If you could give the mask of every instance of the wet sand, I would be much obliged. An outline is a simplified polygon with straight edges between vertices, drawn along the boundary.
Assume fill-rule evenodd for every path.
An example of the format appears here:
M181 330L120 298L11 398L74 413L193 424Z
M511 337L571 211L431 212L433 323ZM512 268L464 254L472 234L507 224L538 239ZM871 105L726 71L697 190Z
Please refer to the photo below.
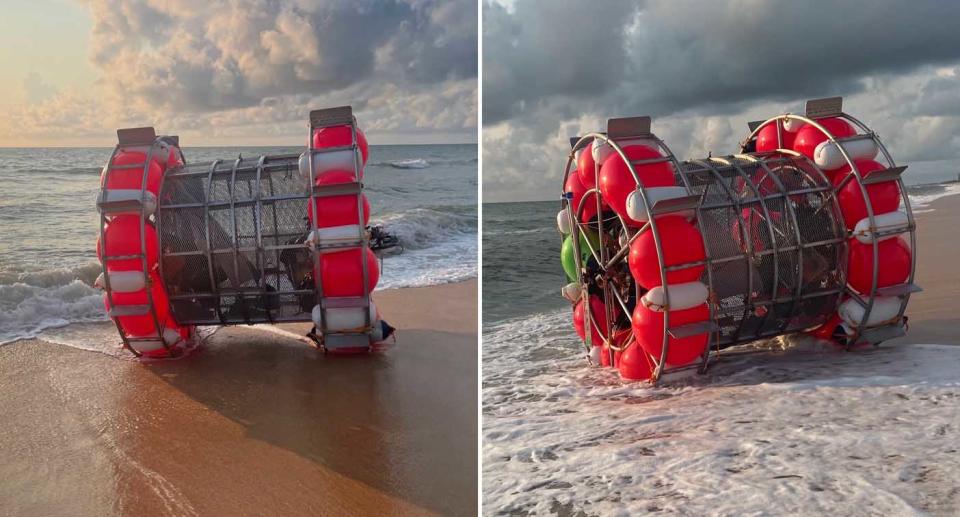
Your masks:
M245 327L221 329L196 355L180 360L145 364L31 339L0 348L0 515L230 515L419 514L474 515L477 507L477 373L476 280L457 284L376 293L377 304L385 318L398 329L398 345L384 353L360 357L327 357L297 339Z
M960 317L957 304L960 299L960 194L936 199L926 208L934 211L916 214L918 255L915 281L924 291L912 295L906 313L908 317L909 329L907 335L890 343L910 343L960 344Z

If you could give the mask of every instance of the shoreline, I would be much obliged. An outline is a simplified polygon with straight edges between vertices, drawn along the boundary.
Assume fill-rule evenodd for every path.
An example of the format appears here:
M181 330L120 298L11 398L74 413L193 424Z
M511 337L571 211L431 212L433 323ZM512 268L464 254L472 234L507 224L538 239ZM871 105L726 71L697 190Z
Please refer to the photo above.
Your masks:
M182 360L142 363L31 338L0 346L0 420L0 447L5 451L0 498L11 514L230 514L274 512L285 514L347 513L472 515L476 510L477 280L456 283L379 291L373 294L385 318L398 329L397 344L386 351L362 357L325 356L301 341L239 325L218 330L198 351ZM284 325L291 333L309 323Z
M955 330L960 322L952 305L960 298L960 274L956 262L960 257L960 242L957 238L956 226L960 220L960 194L951 194L934 200L915 215L917 226L916 236L918 249L915 282L924 290L911 296L906 312L909 328L906 336L890 341L896 343L960 344L960 339Z

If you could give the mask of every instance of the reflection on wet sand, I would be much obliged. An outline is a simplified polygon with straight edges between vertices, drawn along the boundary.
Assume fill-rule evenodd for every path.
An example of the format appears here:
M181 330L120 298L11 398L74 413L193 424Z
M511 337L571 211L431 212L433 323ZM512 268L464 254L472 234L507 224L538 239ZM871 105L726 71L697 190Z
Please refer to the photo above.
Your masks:
M474 514L476 510L476 370L475 281L463 284L379 293L377 305L401 327L397 348L373 357L325 357L303 343L256 329L237 327L220 330L197 355L183 360L145 365L36 341L0 348L1 419L14 423L0 429L0 445L8 458L1 468L0 500L12 514L241 514L396 513ZM419 308L440 306L446 309L429 328ZM442 302L457 294L466 302Z

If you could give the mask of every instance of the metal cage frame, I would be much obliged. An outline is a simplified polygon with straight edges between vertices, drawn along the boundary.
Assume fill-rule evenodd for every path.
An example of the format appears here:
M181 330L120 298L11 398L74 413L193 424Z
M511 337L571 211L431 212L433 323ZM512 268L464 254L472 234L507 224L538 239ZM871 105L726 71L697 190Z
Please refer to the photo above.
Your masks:
M762 122L749 124L751 132L741 145L742 150L755 138L762 128L770 124L776 124L778 147L783 146L782 121L796 120L816 128L839 150L852 174L848 174L834 190L839 191L850 181L855 180L864 201L869 221L873 264L871 287L868 293L858 293L844 284L844 293L864 308L864 315L849 341L854 344L861 338L873 343L904 336L902 321L911 294L923 290L914 283L917 257L916 232L916 223L902 175L908 166L897 166L889 152L876 133L858 119L842 111L842 96L811 100L806 103L805 115L783 114ZM911 257L909 275L905 283L882 288L878 288L878 280L880 260L878 244L882 236L909 234ZM873 207L866 186L887 181L896 181L900 195L900 203L907 216L907 225L878 232ZM854 160L842 144L867 138L874 142L887 165L887 169L873 172L866 179L860 172ZM867 326L876 296L896 296L901 300L895 323L872 328ZM858 130L858 134L851 137L838 138L815 120L828 117L837 117L849 122ZM772 152L786 152L783 148Z
M160 341L169 356L178 355L179 349L163 340L163 325L158 315L156 302L149 293L152 282L148 265L146 226L152 223L157 233L158 261L157 270L162 286L168 293L170 317L179 325L191 327L191 339L196 338L192 326L315 321L311 310L300 310L293 315L273 314L274 306L251 316L245 303L252 298L273 299L277 307L290 297L311 296L311 307L319 307L318 332L309 333L317 345L330 349L369 346L373 329L367 260L370 244L364 222L363 184L362 180L363 162L359 145L357 123L350 106L310 111L306 164L310 167L308 186L274 190L274 174L296 175L296 179L286 182L300 181L300 154L264 155L254 158L239 157L233 161L215 160L208 165L187 167L177 136L158 136L152 127L118 129L118 141L102 173L97 204L100 215L99 235L103 252L101 263L109 315L115 324L125 347L138 357L142 355L133 344L144 341ZM324 242L318 229L318 217L312 217L305 241L281 243L279 239L293 236L278 227L277 202L303 202L316 214L323 198L333 196L356 196L358 212L357 237ZM349 297L330 297L324 295L321 255L324 251L360 249L363 296ZM114 307L114 294L107 265L110 260L139 259L142 265L147 304ZM107 256L106 228L112 214L138 215L140 227L140 253L131 255ZM182 293L173 289L172 273L163 269L167 259L186 260L194 256L204 259L209 288ZM316 186L317 173L314 159L319 153L352 152L354 182ZM287 250L308 255L313 272L313 285L309 288L281 288L281 254ZM202 210L202 221L198 220L191 238L203 240L193 250L170 250L171 231L163 229L166 216L174 223L184 224L176 216L178 210ZM150 167L159 144L176 146L183 165L165 170L160 179L156 196L147 189ZM232 259L233 278L240 278L240 255L256 283L254 288L237 286L220 291L216 258ZM327 310L333 308L357 308L363 311L364 327L345 330L327 328ZM127 337L118 316L152 315L157 337ZM107 190L112 171L125 169L143 169L139 192ZM322 128L350 126L350 144L331 147L314 148L314 134ZM215 240L228 242L227 247L215 246L211 234L211 208L229 211L229 223L224 223ZM114 160L123 148L145 149L145 162L127 165L114 165ZM178 315L177 306L194 305L201 299L212 299L216 304L206 307L211 317ZM237 221L238 209L251 209L255 236L240 235ZM187 183L194 180L203 182L201 191L193 192L195 199L171 201ZM217 175L228 178L228 199L213 199L214 182ZM256 183L256 189L248 185L249 198L237 198L238 174ZM220 307L224 297L233 299L240 308L241 315L225 315ZM264 232L264 211L272 208L274 233ZM270 196L261 196L261 178L270 184ZM276 275L276 287L268 285L268 275ZM241 240L254 240L252 245L241 245ZM274 260L274 270L268 269L269 258ZM275 243L263 242L268 235Z
M147 212L148 198L155 198L154 213L159 209L159 196L155 196L147 190L150 165L154 157L154 151L160 144L167 143L179 148L179 138L175 136L158 136L152 127L117 129L118 142L101 174L100 187L96 204L99 212L99 232L101 251L101 266L107 303L109 308L108 314L115 324L122 339L123 347L139 358L142 354L130 343L143 342L160 342L169 355L176 355L177 351L163 339L163 331L154 301L149 294L151 283L146 242L146 224L155 214ZM130 260L141 259L145 290L147 290L146 305L139 305L115 307L107 264L111 260ZM139 254L111 256L107 254L107 241L106 230L109 215L129 214L136 213L139 219L140 243ZM118 170L133 170L138 168L142 170L141 184L138 196L133 197L113 194L106 188L112 173ZM147 314L151 315L156 333L156 337L128 337L121 326L118 318L122 316L138 316ZM147 147L144 163L140 164L115 165L114 161L121 149L132 147ZM186 161L181 151L179 159ZM158 193L162 191L162 177Z
M602 240L605 222L618 220L628 237L611 257L603 242L596 251L588 238L583 240L591 255L605 271L626 257L632 242L645 231L651 231L656 253L664 299L662 346L659 359L644 351L654 364L650 380L655 385L665 372L670 337L678 338L706 333L709 337L699 363L671 368L671 372L697 368L700 373L706 372L714 355L720 355L719 331L712 266L713 262L702 216L704 210L723 206L704 206L705 191L698 195L694 193L686 169L697 166L720 179L718 167L732 167L751 189L757 190L739 162L757 164L775 182L793 223L793 228L799 230L796 212L788 200L792 194L818 193L824 195L833 208L833 216L840 227L840 236L828 241L805 243L797 235L798 277L802 280L803 272L802 255L805 248L834 244L842 252L836 264L840 274L837 289L813 293L817 296L835 296L831 314L835 313L846 294L864 307L865 313L848 346L862 339L874 343L904 335L903 316L910 294L921 289L914 284L916 257L915 221L900 175L906 167L897 167L876 134L858 120L842 112L840 97L808 101L806 116L784 114L750 126L751 134L743 143L740 154L679 162L664 142L652 133L650 116L608 119L606 133L594 132L571 139L571 148L564 167L563 186L576 168L571 166L592 141L607 144L626 164L644 204L647 222L635 230L619 215L605 220L602 195L599 189L600 163L594 163L594 187L585 191L578 207L571 206L572 195L562 191L561 209L566 210L577 270L586 327L604 337L612 365L614 352L636 344L632 331L623 345L616 346L596 322L602 316L608 332L612 334L614 305L618 303L630 322L633 317L626 303L607 281L603 287L604 315L593 315L588 291L583 284L584 267L580 233L592 223L580 221L581 210L592 196L597 208L596 229ZM836 187L812 160L792 150L784 149L763 153L743 153L744 149L763 127L771 123L777 123L779 143L782 148L781 120L796 119L819 129L840 149L853 174ZM874 265L872 286L866 301L846 284L849 233L846 229L836 193L850 179L856 180L866 203L870 223ZM710 296L707 301L709 316L707 321L674 327L670 326L670 296L667 272L705 265L705 278ZM706 260L665 266L664 249L655 217L688 210L694 211L706 254ZM877 242L881 236L910 233L911 257L910 273L906 283L877 289L879 254ZM865 186L884 181L897 181L909 224L888 231L876 232L873 209ZM660 200L653 205L635 167L658 162L669 162L688 193L684 197ZM789 192L768 166L766 158L779 154L801 161L819 176L820 187ZM875 172L865 180L841 143L865 138L873 139L889 165L887 169ZM895 322L866 329L874 299L877 295L901 297L901 305ZM655 145L662 158L631 160L617 141L645 139ZM815 120L840 115L864 133L845 139L835 137ZM790 316L782 327L765 335L756 334L748 339L738 339L740 331L727 346L805 329L786 330L803 295L803 281L798 281L796 294L784 300L791 302ZM731 258L750 262L751 275L747 277L752 289L754 252L751 239L746 240L748 249ZM727 208L735 208L741 229L746 226L736 196L731 195L731 204ZM768 304L775 304L778 272L774 261L774 292ZM591 331L585 331L584 342L588 353L593 345ZM634 280L635 297L639 304L641 286ZM744 311L759 305L745 299ZM777 240L771 235L772 253L777 254ZM757 195L760 205L766 213L765 197Z

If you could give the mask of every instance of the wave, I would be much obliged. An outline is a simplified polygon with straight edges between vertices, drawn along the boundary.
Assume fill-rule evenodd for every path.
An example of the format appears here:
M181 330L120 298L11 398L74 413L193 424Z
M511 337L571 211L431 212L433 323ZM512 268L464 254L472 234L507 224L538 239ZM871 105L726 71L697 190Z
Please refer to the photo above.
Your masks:
M78 280L88 285L92 286L96 278L102 272L101 265L97 262L90 262L82 265L69 268L59 268L36 271L0 271L0 286L12 284L23 284L29 286L46 288L66 285L73 281ZM0 298L0 306L2 306L2 298Z
M915 211L929 211L928 205L937 199L956 194L960 194L960 182L946 182L944 183L926 184L906 186L907 191L911 204L911 208Z
M377 221L385 226L388 231L398 236L405 249L404 253L385 259L378 288L385 289L426 286L457 282L476 277L478 272L477 243L477 217L426 208L416 208L405 212L389 215Z
M389 167L399 169L425 169L431 167L431 162L421 158L415 158L413 159L409 159L388 161L374 162L368 164L369 166L382 167Z
M33 337L46 329L64 326L71 323L101 321L106 319L103 304L102 294L96 289L80 280L74 280L66 284L48 287L34 286L22 283L0 285L0 345L21 339Z
M469 165L478 163L478 159L474 157L465 159L454 159L432 158L431 159L419 158L373 162L369 164L370 166L389 167L399 169L425 169L437 165Z
M475 217L426 208L416 208L404 212L388 215L373 222L377 224L382 224L388 232L399 237L401 242L406 249L411 250L425 249L436 245L444 239L458 236L471 235L475 236L477 232L477 221Z
M386 162L386 164L393 168L402 169L423 169L428 168L432 165L426 160L417 158L417 159L398 160L396 161Z
M0 344L36 336L46 329L62 327L71 323L101 321L106 319L101 292L92 286L101 269L97 261L70 268L62 268L34 271L0 271Z

